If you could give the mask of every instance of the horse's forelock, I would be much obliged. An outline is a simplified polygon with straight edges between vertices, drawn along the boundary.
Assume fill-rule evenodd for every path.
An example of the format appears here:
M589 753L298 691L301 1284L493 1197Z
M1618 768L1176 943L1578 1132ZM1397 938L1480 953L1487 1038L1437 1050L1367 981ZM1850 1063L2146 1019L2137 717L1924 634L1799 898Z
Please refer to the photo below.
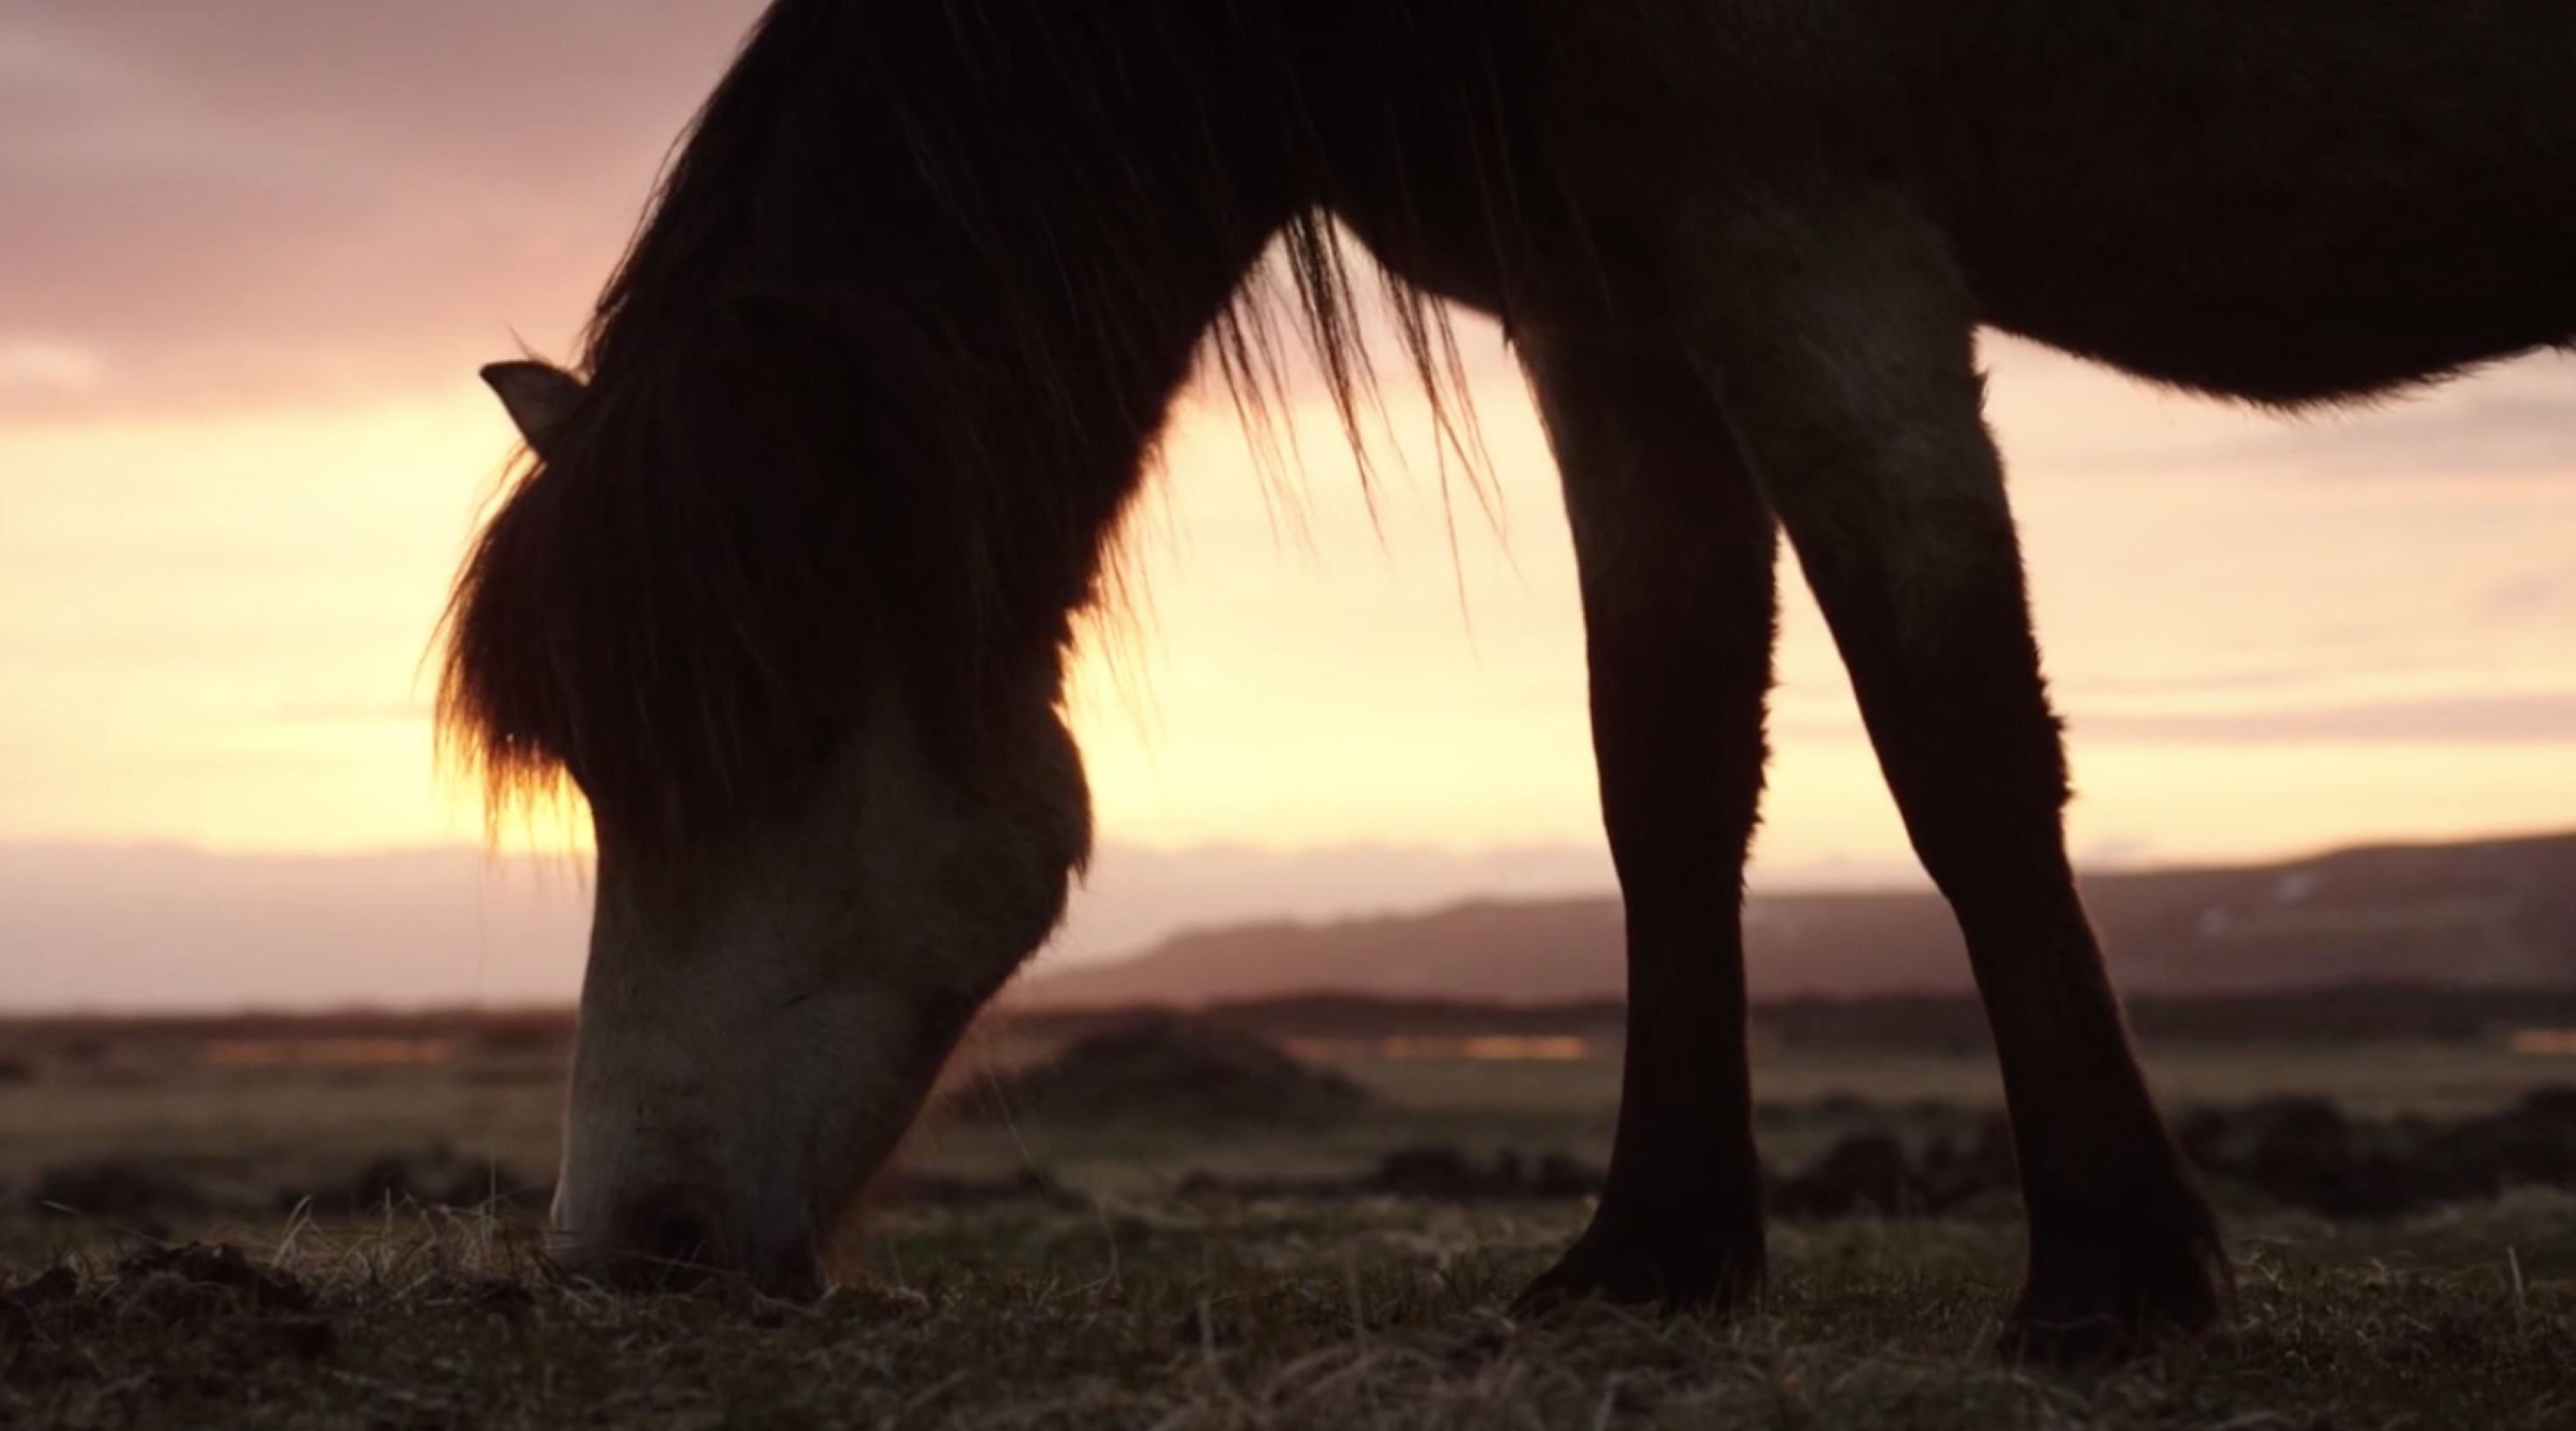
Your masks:
M456 582L440 625L443 660L434 717L441 762L479 779L488 821L551 803L570 794L567 756L576 724L562 708L563 687L543 674L553 663L531 549L548 545L532 528L547 526L544 462L531 451L522 454L498 507L477 538Z
M495 814L546 804L574 779L593 802L614 805L639 832L702 825L811 762L853 701L872 607L849 483L824 480L804 423L742 421L742 403L761 397L756 374L744 374L713 402L631 394L604 383L554 458L526 460L472 551L450 599L439 710L441 742L450 759L478 773ZM765 451L733 441L740 430L768 434Z

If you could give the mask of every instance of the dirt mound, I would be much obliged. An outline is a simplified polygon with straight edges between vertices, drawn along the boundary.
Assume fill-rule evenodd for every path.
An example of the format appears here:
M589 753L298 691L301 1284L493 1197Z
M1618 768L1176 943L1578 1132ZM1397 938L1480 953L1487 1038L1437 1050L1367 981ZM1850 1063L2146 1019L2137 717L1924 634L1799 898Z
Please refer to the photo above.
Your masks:
M2178 1138L2203 1180L2336 1219L2365 1220L2407 1216L2451 1204L2483 1202L2519 1185L2576 1189L2576 1089L2541 1089L2499 1113L2456 1121L2355 1119L2327 1100L2290 1096L2193 1110L2176 1121ZM1763 1166L1763 1203L1770 1213L1790 1220L1947 1215L2018 1195L2011 1133L1999 1114L1912 1146L1884 1127L1848 1132L1793 1172ZM1312 1197L1395 1196L1435 1202L1581 1198L1599 1194L1602 1172L1559 1154L1529 1160L1508 1151L1486 1164L1451 1146L1427 1145L1390 1151L1370 1174L1340 1177L1244 1178L1194 1172L1178 1188L1183 1197ZM1867 1120L1871 1106L1837 1099L1834 1112Z
M1870 1213L1891 1216L1930 1209L1934 1202L1928 1182L1895 1138L1881 1132L1849 1135L1833 1145L1806 1170L1766 1190L1766 1203L1776 1212L1789 1217L1828 1218Z
M1439 1144L1396 1150L1382 1157L1375 1172L1358 1185L1363 1192L1453 1201L1472 1201L1484 1199L1577 1199L1598 1195L1604 1180L1602 1171L1559 1152L1546 1152L1528 1160L1514 1150L1501 1150L1489 1166L1481 1166L1455 1148Z
M1237 1177L1196 1170L1180 1180L1175 1193L1185 1200L1256 1198L1302 1198L1325 1199L1391 1197L1436 1203L1577 1200L1598 1195L1606 1178L1602 1169L1560 1152L1543 1152L1533 1157L1505 1148L1485 1162L1450 1144L1421 1144L1390 1150L1364 1175L1338 1177Z
M295 1277L285 1271L253 1264L238 1246L191 1244L177 1248L153 1249L133 1254L119 1265L117 1278L105 1294L110 1300L123 1302L150 1295L153 1286L212 1289L216 1295L195 1300L214 1301L258 1311L308 1311L315 1305L312 1293Z
M2333 1217L2368 1218L2400 1215L2441 1204L2487 1199L2515 1185L2576 1187L2576 1088L2541 1088L2501 1113L2444 1124L2408 1118L2385 1121L2354 1119L2326 1099L2274 1098L2235 1109L2201 1109L2180 1121L2178 1137L2194 1162L2210 1175L2254 1188L2274 1198Z
M2203 1179L2331 1218L2360 1220L2401 1217L2445 1205L2488 1200L2517 1185L2576 1189L2576 1088L2541 1088L2501 1112L2453 1121L2356 1118L2328 1099L2303 1096L2274 1097L2236 1106L2194 1108L2176 1120L2176 1138ZM1806 1169L1766 1186L1767 1206L1789 1218L1945 1212L1986 1196L2012 1196L2017 1190L2009 1129L1996 1116L1963 1146L1949 1136L1936 1139L1917 1156L1881 1132L1848 1135Z
M140 1345L155 1365L135 1379L167 1401L231 1396L262 1379L263 1368L279 1363L309 1363L331 1356L341 1343L340 1330L302 1280L281 1268L255 1263L236 1246L192 1244L142 1251L120 1262L112 1279L88 1283L69 1267L57 1267L0 1295L0 1384L18 1393L67 1388L95 1389L102 1376L100 1355L129 1356ZM201 1424L184 1412L164 1411L171 1424Z
M2336 1219L2380 1219L2410 1215L2444 1205L2488 1200L2517 1185L2576 1189L2576 1089L2545 1087L2499 1113L2446 1122L2416 1118L2356 1119L2330 1100L2303 1096L2274 1097L2236 1106L2194 1108L2175 1121L2176 1138L2203 1179ZM1995 1116L1964 1145L1945 1135L1914 1156L1883 1132L1849 1134L1801 1172L1766 1182L1766 1203L1773 1211L1792 1218L1943 1213L1980 1198L2017 1194L2010 1132Z
M1037 1168L1025 1168L1009 1176L990 1178L897 1171L882 1176L870 1189L871 1200L893 1205L959 1208L1025 1203L1065 1209L1090 1207L1090 1200L1065 1188L1052 1174Z
M980 1081L951 1101L952 1112L973 1122L1025 1117L1086 1121L1133 1118L1194 1124L1256 1123L1310 1127L1345 1119L1368 1105L1366 1091L1335 1072L1311 1067L1259 1039L1187 1019L1162 1017L1134 1021L1075 1040L1049 1061L1011 1075Z

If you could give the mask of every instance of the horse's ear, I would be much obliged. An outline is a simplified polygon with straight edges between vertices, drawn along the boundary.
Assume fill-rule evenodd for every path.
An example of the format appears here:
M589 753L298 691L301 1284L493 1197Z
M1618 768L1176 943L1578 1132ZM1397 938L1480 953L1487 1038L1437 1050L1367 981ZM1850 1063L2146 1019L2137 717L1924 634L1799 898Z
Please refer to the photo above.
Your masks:
M556 459L555 443L568 416L586 391L579 379L564 370L541 362L514 359L481 367L479 376L493 389L531 449L547 462Z

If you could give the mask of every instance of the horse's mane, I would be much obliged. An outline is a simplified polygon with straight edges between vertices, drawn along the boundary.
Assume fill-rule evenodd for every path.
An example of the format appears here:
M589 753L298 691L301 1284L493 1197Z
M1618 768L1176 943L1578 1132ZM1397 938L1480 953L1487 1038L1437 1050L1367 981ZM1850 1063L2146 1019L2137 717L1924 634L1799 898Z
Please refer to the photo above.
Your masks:
M1066 640L1065 617L1097 597L1100 552L1139 474L1109 492L1048 479L1062 459L980 400L983 379L1004 367L1065 402L1104 383L1168 398L1187 371L1168 372L1178 300L1165 255L1111 239L1134 228L1141 186L1183 177L1183 200L1215 230L1297 192L1275 246L1288 282L1243 285L1198 343L1256 444L1276 443L1293 341L1301 338L1367 472L1362 416L1376 388L1362 284L1316 194L1329 191L1321 102L1298 67L1317 47L1295 0L1133 0L1119 5L1002 3L998 0L777 0L693 122L580 342L589 388L558 431L519 464L458 578L442 627L441 750L481 774L492 814L560 792L565 774L668 831L735 807L811 762L853 716L870 649L886 655L943 732L971 740L976 690L1031 642ZM1433 115L1488 195L1506 188L1495 62L1416 34L1434 9L1477 25L1479 0L1379 0L1344 64L1403 66L1403 115L1362 116L1384 129ZM1454 335L1430 297L1386 277L1397 345L1429 395L1445 451L1479 468ZM870 255L901 272L972 273L1020 351L965 351L958 326L864 283ZM1146 454L1162 412L1118 411L1115 431L1080 436ZM1171 115L1136 158L1138 89ZM1034 85L1082 102L1032 117L1013 106ZM1218 44L1264 66L1253 78L1204 63ZM1112 319L1068 325L1068 310Z

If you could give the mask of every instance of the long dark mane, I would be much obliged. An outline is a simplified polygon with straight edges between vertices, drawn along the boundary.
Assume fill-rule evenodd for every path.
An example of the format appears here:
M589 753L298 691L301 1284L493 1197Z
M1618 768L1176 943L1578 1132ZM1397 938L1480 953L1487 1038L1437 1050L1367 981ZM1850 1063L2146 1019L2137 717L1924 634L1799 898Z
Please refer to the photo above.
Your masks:
M1256 440L1273 437L1298 339L1357 445L1375 380L1357 261L1319 206L1335 186L1334 151L1428 124L1466 181L1503 187L1502 83L1492 56L1421 28L1469 0L1363 6L1365 33L1324 34L1288 0L1141 0L1115 5L1034 5L987 0L778 0L697 117L580 344L587 394L515 476L458 578L444 625L441 746L482 773L495 808L560 789L561 776L665 829L733 810L815 759L879 679L897 679L944 735L972 744L977 697L1040 643L1062 647L1071 615L1098 597L1100 562L1174 394L1200 360L1215 367ZM1453 448L1473 466L1473 439L1453 334L1429 295L1387 277L1393 332ZM1286 284L1242 282L1263 244L1273 244Z

